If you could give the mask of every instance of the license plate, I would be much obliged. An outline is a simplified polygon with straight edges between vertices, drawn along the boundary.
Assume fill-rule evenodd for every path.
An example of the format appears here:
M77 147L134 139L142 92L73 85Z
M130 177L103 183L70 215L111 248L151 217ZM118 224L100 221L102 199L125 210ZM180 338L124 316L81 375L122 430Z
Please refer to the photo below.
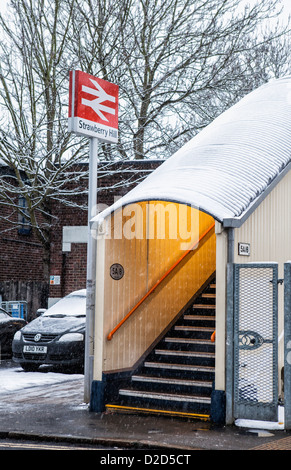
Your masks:
M25 345L23 349L23 352L34 353L46 353L47 351L47 347L45 346L39 346L29 345Z

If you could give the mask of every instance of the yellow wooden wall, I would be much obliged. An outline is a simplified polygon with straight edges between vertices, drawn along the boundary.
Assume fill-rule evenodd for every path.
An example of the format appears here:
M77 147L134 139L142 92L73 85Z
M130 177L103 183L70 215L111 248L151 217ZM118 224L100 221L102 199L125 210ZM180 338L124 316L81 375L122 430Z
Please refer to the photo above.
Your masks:
M132 368L142 356L215 270L216 254L214 228L200 241L198 245L162 283L118 330L109 342L107 336L120 321L161 277L199 238L208 228L214 225L213 217L190 207L173 203L156 201L157 202L143 202L126 207L115 214L107 221L107 232L105 244L104 301L104 326L103 371L114 371ZM121 264L124 269L123 279L115 280L110 277L110 266L115 263Z

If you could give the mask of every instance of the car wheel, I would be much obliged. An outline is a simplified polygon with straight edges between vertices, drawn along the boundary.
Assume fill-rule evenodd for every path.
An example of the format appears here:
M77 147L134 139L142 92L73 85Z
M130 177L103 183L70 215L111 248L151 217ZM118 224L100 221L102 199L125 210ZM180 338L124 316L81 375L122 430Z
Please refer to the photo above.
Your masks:
M22 367L24 371L29 372L37 371L39 369L39 365L35 364L26 363L22 363L21 366Z

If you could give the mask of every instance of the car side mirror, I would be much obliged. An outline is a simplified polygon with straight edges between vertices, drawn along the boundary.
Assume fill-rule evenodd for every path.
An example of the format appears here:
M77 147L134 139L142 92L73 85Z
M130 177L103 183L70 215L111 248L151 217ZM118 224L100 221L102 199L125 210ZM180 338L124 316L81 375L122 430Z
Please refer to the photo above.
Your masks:
M41 308L39 308L36 313L36 317L38 317L42 315L47 309Z

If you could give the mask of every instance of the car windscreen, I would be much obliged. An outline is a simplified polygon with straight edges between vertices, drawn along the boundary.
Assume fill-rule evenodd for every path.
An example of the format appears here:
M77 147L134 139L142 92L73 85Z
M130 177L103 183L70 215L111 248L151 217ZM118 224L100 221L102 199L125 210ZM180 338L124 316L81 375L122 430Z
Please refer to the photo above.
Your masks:
M44 313L43 316L52 316L56 317L73 316L86 316L86 296L76 295L70 295L62 299L57 302Z

